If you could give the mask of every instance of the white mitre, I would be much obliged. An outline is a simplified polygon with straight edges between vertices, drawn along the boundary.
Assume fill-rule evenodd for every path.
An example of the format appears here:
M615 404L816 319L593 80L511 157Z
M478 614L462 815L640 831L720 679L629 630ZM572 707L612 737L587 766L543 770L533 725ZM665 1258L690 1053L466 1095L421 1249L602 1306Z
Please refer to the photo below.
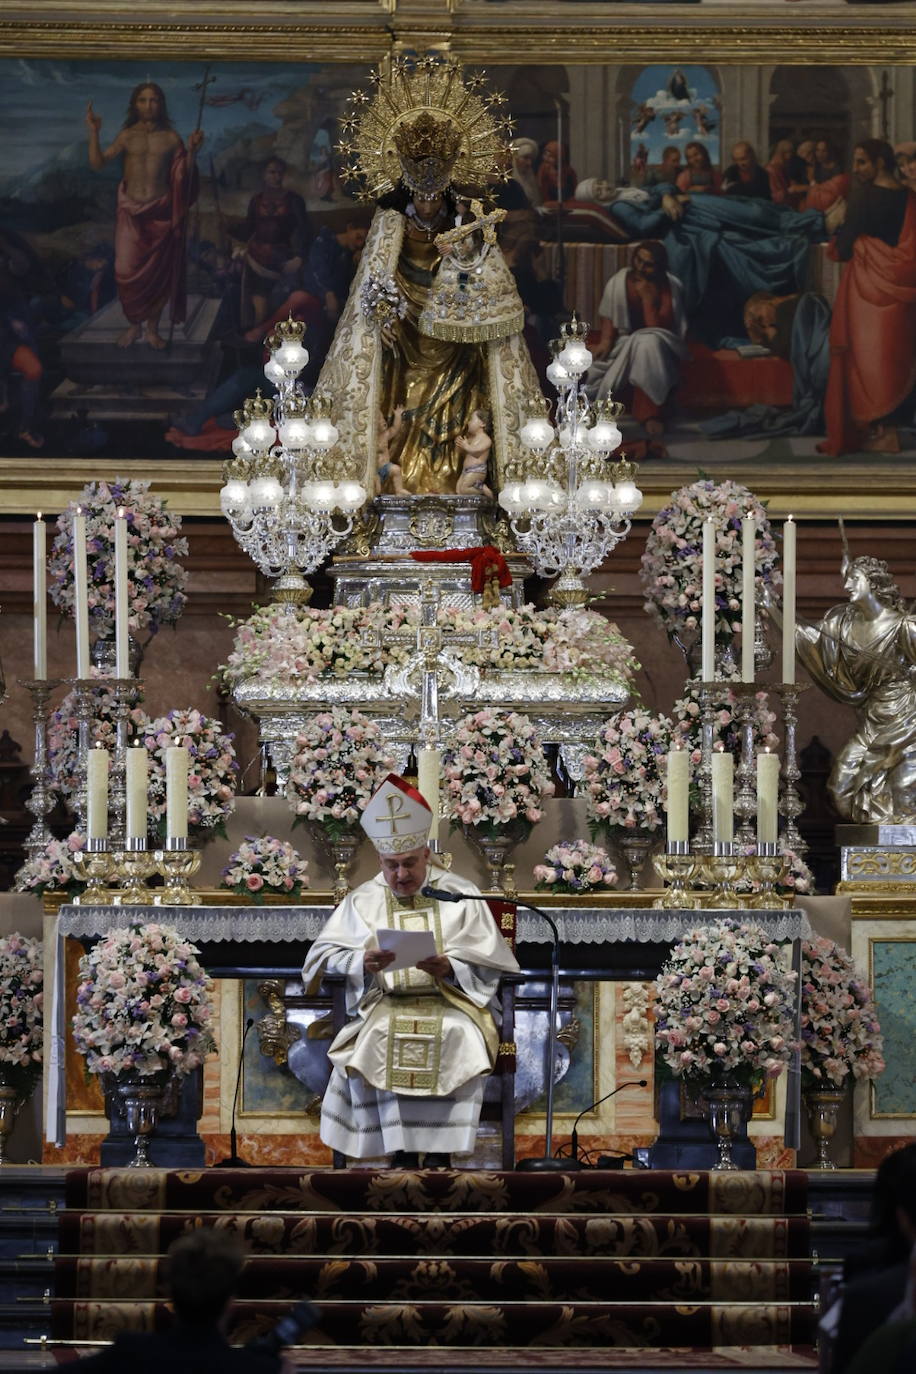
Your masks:
M427 844L432 818L432 811L421 793L404 779L389 773L366 806L360 818L360 824L379 854L394 855L421 848Z

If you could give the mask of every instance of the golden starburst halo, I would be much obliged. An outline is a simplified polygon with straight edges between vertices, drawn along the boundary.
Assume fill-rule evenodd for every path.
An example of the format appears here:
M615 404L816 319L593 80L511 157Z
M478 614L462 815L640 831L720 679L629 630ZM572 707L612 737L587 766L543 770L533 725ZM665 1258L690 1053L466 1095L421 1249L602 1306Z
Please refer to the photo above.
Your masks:
M373 201L387 194L403 181L414 194L427 197L439 194L451 184L470 189L483 188L506 177L512 121L493 113L506 99L500 92L487 93L484 72L466 76L460 63L453 58L428 56L412 62L401 58L383 63L369 75L374 94L361 90L349 96L349 109L340 122L344 136L337 149L346 160L342 174L356 186L359 199Z

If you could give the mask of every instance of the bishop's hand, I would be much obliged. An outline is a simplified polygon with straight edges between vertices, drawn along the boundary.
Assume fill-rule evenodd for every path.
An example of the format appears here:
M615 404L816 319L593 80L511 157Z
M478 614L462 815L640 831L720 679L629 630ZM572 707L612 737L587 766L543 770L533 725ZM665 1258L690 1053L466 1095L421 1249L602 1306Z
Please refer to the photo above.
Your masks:
M447 956L438 954L419 961L415 967L437 979L445 979L451 976L453 972L452 966Z
M373 975L384 970L396 958L393 950L384 951L377 949L370 949L364 953L364 972L368 975Z

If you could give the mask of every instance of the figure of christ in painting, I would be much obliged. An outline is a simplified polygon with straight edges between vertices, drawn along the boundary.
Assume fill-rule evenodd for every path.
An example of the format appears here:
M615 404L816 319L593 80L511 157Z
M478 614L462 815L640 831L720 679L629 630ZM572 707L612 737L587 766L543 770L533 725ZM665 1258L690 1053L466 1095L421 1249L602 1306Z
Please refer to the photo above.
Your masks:
M843 221L836 233L829 252L845 264L834 307L830 336L831 365L825 406L827 438L819 450L834 456L850 452L897 453L901 444L891 417L912 395L916 372L916 195L894 176L895 158L890 145L870 138L856 147L853 159L853 183Z
M688 355L685 340L687 323L680 280L668 272L668 255L663 243L648 241L634 246L630 267L622 269L608 280L599 307L601 329L598 341L591 346L593 360L586 377L586 394L594 401L612 394L625 401L634 419L641 423L650 440L658 441L664 432L666 407L679 378L681 361ZM655 456L664 456L663 450L655 448Z
M389 460L399 466L409 494L454 493L464 458L456 443L476 409L487 408L493 415L493 477L498 483L503 464L522 453L518 431L540 389L523 337L525 313L512 274L496 242L496 225L507 213L500 209L485 215L475 201L470 217L451 189L452 184L482 185L506 172L508 148L473 99L465 100L460 66L430 58L394 75L392 92L386 87L358 117L378 131L359 148L364 174L372 178L377 206L354 281L315 389L333 397L342 450L354 456L370 482L377 472L377 413L392 415L403 407L401 431L389 442ZM457 112L447 118L427 93L427 75L432 85ZM384 96L411 103L395 120ZM485 168L480 149L489 149Z
M158 331L163 308L168 304L172 324L181 323L185 318L186 216L197 194L196 155L204 139L199 128L189 136L187 150L169 120L164 93L156 83L144 82L131 93L126 120L113 142L103 151L100 138L102 120L89 101L86 114L89 142L89 164L97 172L121 157L123 175L118 191L115 237L115 275L119 298L129 325L117 342L125 348L142 336L153 349L164 349L168 344Z

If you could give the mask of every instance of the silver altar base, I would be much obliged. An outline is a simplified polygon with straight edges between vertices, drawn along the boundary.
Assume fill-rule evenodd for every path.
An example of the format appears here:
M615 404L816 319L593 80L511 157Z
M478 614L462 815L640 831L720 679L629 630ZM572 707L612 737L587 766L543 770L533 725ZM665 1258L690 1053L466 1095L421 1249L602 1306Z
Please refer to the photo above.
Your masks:
M609 715L624 708L630 695L620 683L597 676L579 676L546 672L483 672L474 697L449 703L449 709L460 716L488 705L521 712L531 719L545 744L559 744L565 769L574 782L582 777L584 755L593 750L598 731ZM416 742L416 721L405 698L402 711L385 691L381 676L322 679L300 685L293 691L254 680L237 685L232 696L241 712L259 721L260 741L267 746L277 777L277 790L285 790L297 735L308 717L333 705L354 706L378 722L389 745L396 751L398 767L406 766L411 746ZM443 735L447 744L448 725L443 721Z
M502 511L486 497L446 494L421 497L380 495L366 508L361 522L335 553L327 572L334 584L334 604L357 606L375 602L418 603L420 581L435 583L441 606L472 610L481 601L469 591L468 564L419 564L410 556L413 551L473 548L493 544L506 555L513 581L501 594L508 605L521 606L524 602L523 581L533 572L528 561L512 549L510 532L499 520Z
M910 824L865 823L861 824L840 824L836 826L836 840L841 850L841 876L840 889L873 885L891 886L895 888L909 888L916 885L916 826Z

